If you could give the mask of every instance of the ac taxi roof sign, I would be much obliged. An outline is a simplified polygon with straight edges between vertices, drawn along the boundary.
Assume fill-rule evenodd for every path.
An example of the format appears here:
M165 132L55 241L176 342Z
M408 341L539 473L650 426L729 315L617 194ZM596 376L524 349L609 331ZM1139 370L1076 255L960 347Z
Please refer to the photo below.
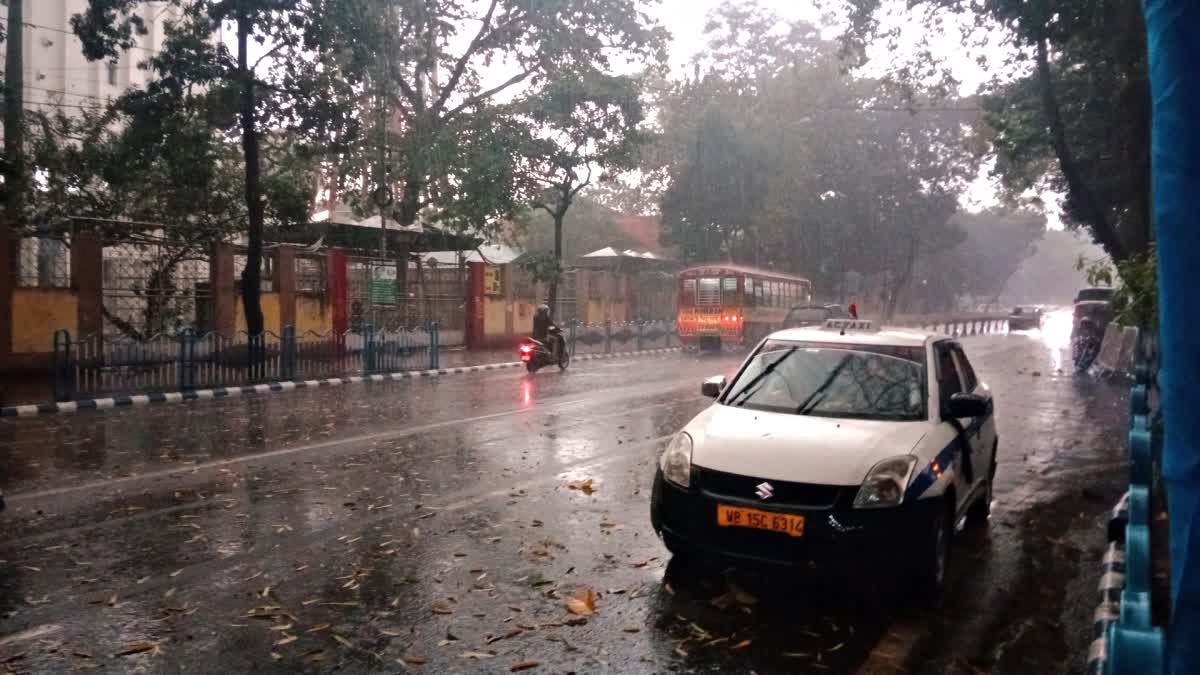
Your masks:
M871 320L851 319L827 319L823 328L844 331L849 330L860 331L877 331Z

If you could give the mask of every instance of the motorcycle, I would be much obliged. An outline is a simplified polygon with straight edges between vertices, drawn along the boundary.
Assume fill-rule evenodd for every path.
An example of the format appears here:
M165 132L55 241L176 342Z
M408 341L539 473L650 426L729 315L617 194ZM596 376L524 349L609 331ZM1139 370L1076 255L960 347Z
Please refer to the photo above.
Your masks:
M519 346L518 350L521 360L525 363L528 373L534 373L541 368L556 363L562 371L568 367L570 360L570 355L560 329L556 326L550 326L548 340L543 342L530 337L525 339Z
M1099 354L1102 342L1102 336L1099 331L1089 324L1085 323L1077 328L1073 337L1072 346L1074 364L1078 372L1084 372L1089 369Z

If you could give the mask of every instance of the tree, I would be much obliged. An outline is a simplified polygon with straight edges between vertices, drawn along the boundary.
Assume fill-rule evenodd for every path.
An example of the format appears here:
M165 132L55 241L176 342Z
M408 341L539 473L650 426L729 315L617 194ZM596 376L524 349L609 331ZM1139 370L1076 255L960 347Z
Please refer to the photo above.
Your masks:
M613 246L619 251L636 246L636 242L628 236L618 223L621 213L593 200L591 192L586 190L579 195L564 219L563 230L571 233L570 237L564 237L562 250L564 259L573 259L607 246ZM553 257L555 230L554 221L550 214L540 209L525 209L516 218L513 229L508 233L508 240L530 253L543 252Z
M998 160L997 172L1015 193L1046 185L1066 194L1065 213L1068 224L1084 226L1114 259L1120 260L1144 250L1150 241L1149 172L1149 133L1150 109L1145 30L1138 0L1047 0L1043 2L1000 0L967 3L960 0L915 0L907 4L910 14L926 21L925 42L893 71L894 80L912 87L947 65L930 58L929 41L947 36L952 23L983 40L990 33L1000 33L1011 54L1003 63L989 64L1002 67L983 101ZM898 37L886 27L894 22L879 20L888 7L880 0L850 0L843 46L856 64L864 62L867 46L877 41L896 54Z
M343 168L333 182L364 194L398 195L376 201L401 225L411 225L431 207L435 218L442 204L456 200L461 184L453 177L472 173L471 157L457 152L457 135L463 127L480 130L507 114L506 104L522 97L529 88L545 88L547 83L584 78L610 68L612 58L659 61L665 58L665 31L654 25L635 0L549 0L533 3L523 0L445 0L435 3L413 0L346 0L359 9L358 39L353 52L355 61L378 64L370 70L369 90L379 93L377 102L366 105L377 114L383 100L388 131L363 139L368 149L386 145L382 153L364 149L362 156L383 158ZM477 213L486 203L468 199Z
M524 176L533 193L529 204L552 217L554 231L553 266L549 281L548 304L555 306L563 253L563 227L567 213L581 192L592 185L597 172L620 172L637 167L637 149L644 139L638 128L644 118L637 81L629 77L592 72L583 76L558 79L516 106L517 115L528 121L530 134L521 153Z
M260 299L263 240L267 209L263 183L263 128L278 134L287 130L329 139L331 129L350 122L327 102L343 97L361 77L361 70L349 67L340 55L350 36L337 30L344 26L341 0L171 0L167 3L178 10L179 18L166 24L167 38L161 51L148 61L157 76L144 95L131 101L147 119L173 113L206 90L234 105L236 116L216 117L225 123L217 128L237 131L240 140L244 178L243 195L246 216L247 264L242 274L242 296L248 332L256 341L265 329ZM86 11L72 18L72 26L82 43L85 56L91 60L116 59L120 50L131 48L146 28L134 10L146 0L89 0ZM236 55L212 38L226 21L235 25ZM252 63L250 59L251 40L264 48L266 52Z
M977 298L986 298L989 306L997 303L1009 281L1025 260L1035 252L1037 242L1043 238L1046 230L1046 218L1041 214L1028 211L1013 211L991 209L978 213L959 214L952 220L965 231L966 239L954 254L963 260L964 282L971 294Z
M730 3L719 8L709 36L709 49L698 56L696 74L663 96L659 136L671 180L661 203L667 242L681 247L685 261L721 258L803 274L812 278L821 296L843 299L852 294L890 314L925 291L913 286L921 261L955 248L963 234L948 221L978 163L978 144L973 141L977 118L965 105L923 111L900 91L877 79L849 76L842 71L836 44L821 40L816 29L803 23L789 24L753 5ZM704 71L704 65L725 59L741 65ZM864 279L864 286L851 286L850 279ZM751 53L730 56L731 48Z

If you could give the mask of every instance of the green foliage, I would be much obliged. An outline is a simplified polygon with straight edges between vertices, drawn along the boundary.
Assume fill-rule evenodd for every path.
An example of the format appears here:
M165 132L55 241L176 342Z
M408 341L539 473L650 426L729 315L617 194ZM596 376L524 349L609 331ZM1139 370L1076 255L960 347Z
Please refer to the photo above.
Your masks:
M708 48L696 58L696 77L672 87L660 99L658 152L670 178L661 203L667 243L678 246L685 262L726 259L805 274L814 280L819 295L841 299L860 292L870 296L871 304L891 313L911 292L919 271L926 282L942 268L929 262L963 242L963 231L947 220L957 209L958 195L976 170L978 159L972 139L976 116L959 110L909 112L910 101L880 80L850 77L843 72L836 45L820 39L818 29L803 23L789 24L753 3L726 3L709 19Z
M368 196L382 187L396 198L385 206L388 215L406 226L421 218L445 218L474 227L510 216L515 194L521 202L537 195L519 158L540 162L550 150L542 144L528 143L535 135L526 122L537 107L547 114L546 124L555 125L553 104L571 100L575 85L584 84L590 97L620 94L604 90L613 58L657 62L665 57L665 32L651 22L636 0L487 0L446 0L435 3L412 0L339 0L347 6L340 21L357 36L348 58L363 65L368 75L358 113L374 127L352 141L331 170L340 194L357 194L355 200L364 211L375 207ZM498 189L490 189L483 179L471 185L461 179L476 175L498 177ZM464 130L479 136L473 148L465 149L460 144ZM503 63L507 78L498 82L496 64ZM505 166L499 148L505 149L513 166Z
M629 237L618 223L621 213L593 201L590 192L585 191L576 200L564 218L564 232L568 233L563 242L563 256L565 260L570 260L607 246L622 250L636 246L636 242ZM553 252L555 232L553 217L541 209L526 209L518 213L507 236L511 242L529 252Z
M1114 294L1113 301L1114 318L1121 324L1156 330L1158 323L1158 263L1156 247L1152 244L1149 249L1118 264L1119 283Z
M1112 302L1113 315L1115 320L1122 325L1156 329L1158 319L1157 281L1158 263L1156 247L1152 244L1146 251L1131 256L1113 266L1108 260L1080 257L1075 267L1085 273L1089 286L1111 286L1116 281Z
M848 0L843 49L861 64L870 43L911 57L893 60L891 78L905 87L938 78L953 86L946 74L949 65L930 56L934 42L962 41L966 49L979 46L979 60L1000 75L988 85L982 101L997 161L996 173L1015 197L1030 189L1051 189L1065 195L1064 214L1068 225L1085 227L1116 261L1146 249L1150 240L1149 150L1150 114L1146 38L1139 0L1046 0L1038 3L1021 0L913 0L906 6L910 17L923 17L928 24L916 48L899 49L900 34L888 31L891 22L882 18L893 8L881 0ZM996 37L1010 52L1001 63L994 59Z
M552 251L536 251L525 255L519 263L522 268L531 275L535 283L550 283L557 282L564 269L561 262Z
M1081 255L1076 262L1076 269L1083 272L1089 286L1111 286L1113 283L1114 269L1109 260L1105 258L1095 259L1091 259Z

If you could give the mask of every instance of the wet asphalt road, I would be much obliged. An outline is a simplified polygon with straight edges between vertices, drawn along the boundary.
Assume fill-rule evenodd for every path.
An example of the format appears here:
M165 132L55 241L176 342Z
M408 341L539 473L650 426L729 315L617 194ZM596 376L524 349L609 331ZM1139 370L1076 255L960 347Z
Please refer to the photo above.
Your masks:
M710 569L676 569L648 525L648 503L655 459L666 438L708 403L698 395L702 378L734 370L738 359L673 355L575 364L567 373L500 371L422 381L358 385L247 398L0 421L0 484L10 501L0 520L0 672L378 672L505 672L524 664L533 672L887 672L906 662L918 672L946 672L1014 661L1021 636L997 647L1029 614L1091 611L1053 598L1019 608L1041 540L1031 538L1031 514L1079 495L1081 486L1121 474L1125 417L1123 388L1054 372L1063 354L1033 335L965 337L967 353L997 396L1001 457L992 524L958 543L951 591L933 611L908 608L874 586ZM582 588L597 593L596 611L584 621L567 612L565 599ZM1076 565L1080 579L1099 569L1084 554ZM590 495L568 484L591 479ZM1053 622L1066 634L1071 622L1058 615Z

